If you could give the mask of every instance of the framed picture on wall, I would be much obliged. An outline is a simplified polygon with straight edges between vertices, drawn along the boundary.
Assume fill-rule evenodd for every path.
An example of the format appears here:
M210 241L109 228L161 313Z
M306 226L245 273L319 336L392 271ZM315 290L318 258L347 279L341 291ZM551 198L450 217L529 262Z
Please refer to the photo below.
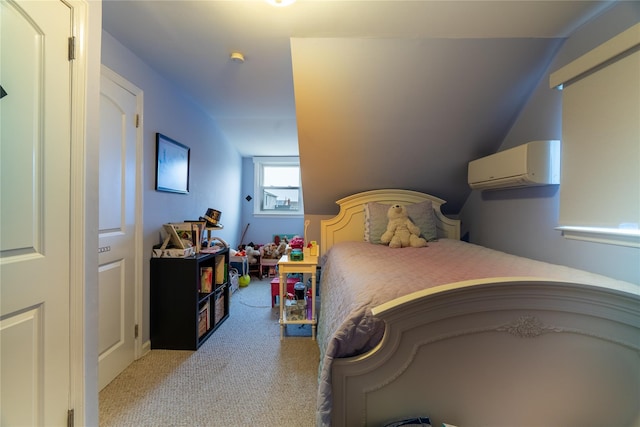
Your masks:
M157 132L156 137L156 190L177 193L188 194L189 188L190 148Z

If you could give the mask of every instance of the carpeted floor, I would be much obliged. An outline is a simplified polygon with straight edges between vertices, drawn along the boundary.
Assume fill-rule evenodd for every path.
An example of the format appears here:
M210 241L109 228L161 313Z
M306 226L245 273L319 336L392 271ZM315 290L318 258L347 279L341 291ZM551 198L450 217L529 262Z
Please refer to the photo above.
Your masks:
M270 303L270 282L266 279L259 281L252 276L249 287L240 289L232 295L229 317L197 352L187 351L154 350L131 365L99 393L100 426L279 426L288 425L302 427L315 425L315 410L319 351L316 342L310 338L310 328L288 325L286 338L281 341L277 307L272 309Z

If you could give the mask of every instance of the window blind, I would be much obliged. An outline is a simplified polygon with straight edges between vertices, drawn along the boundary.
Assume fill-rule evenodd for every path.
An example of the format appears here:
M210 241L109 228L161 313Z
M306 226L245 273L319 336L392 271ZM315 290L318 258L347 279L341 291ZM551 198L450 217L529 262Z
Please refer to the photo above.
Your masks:
M598 229L599 239L610 230L609 234L627 236L622 244L629 245L629 235L632 247L640 244L638 229L640 222L640 23L564 67L551 76L551 86L563 88L562 125L562 142L559 227L569 235L581 228Z

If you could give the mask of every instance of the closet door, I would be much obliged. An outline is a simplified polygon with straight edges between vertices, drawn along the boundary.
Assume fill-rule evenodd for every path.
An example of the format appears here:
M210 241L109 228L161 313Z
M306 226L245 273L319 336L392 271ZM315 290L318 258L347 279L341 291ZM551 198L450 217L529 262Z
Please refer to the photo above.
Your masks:
M1 412L3 425L66 425L70 398L70 254L71 68L68 51L69 39L72 33L71 9L61 1L2 1L0 5L1 32L0 113L0 272Z

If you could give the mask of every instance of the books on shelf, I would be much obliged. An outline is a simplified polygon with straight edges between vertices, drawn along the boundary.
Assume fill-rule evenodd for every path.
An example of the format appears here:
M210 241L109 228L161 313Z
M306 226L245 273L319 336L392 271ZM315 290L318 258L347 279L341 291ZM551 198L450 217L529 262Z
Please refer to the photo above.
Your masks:
M202 247L206 223L205 221L187 220L184 222L192 225L193 245L196 253L199 253Z
M213 267L201 267L200 272L201 273L200 290L201 293L208 293L212 292L213 288Z

